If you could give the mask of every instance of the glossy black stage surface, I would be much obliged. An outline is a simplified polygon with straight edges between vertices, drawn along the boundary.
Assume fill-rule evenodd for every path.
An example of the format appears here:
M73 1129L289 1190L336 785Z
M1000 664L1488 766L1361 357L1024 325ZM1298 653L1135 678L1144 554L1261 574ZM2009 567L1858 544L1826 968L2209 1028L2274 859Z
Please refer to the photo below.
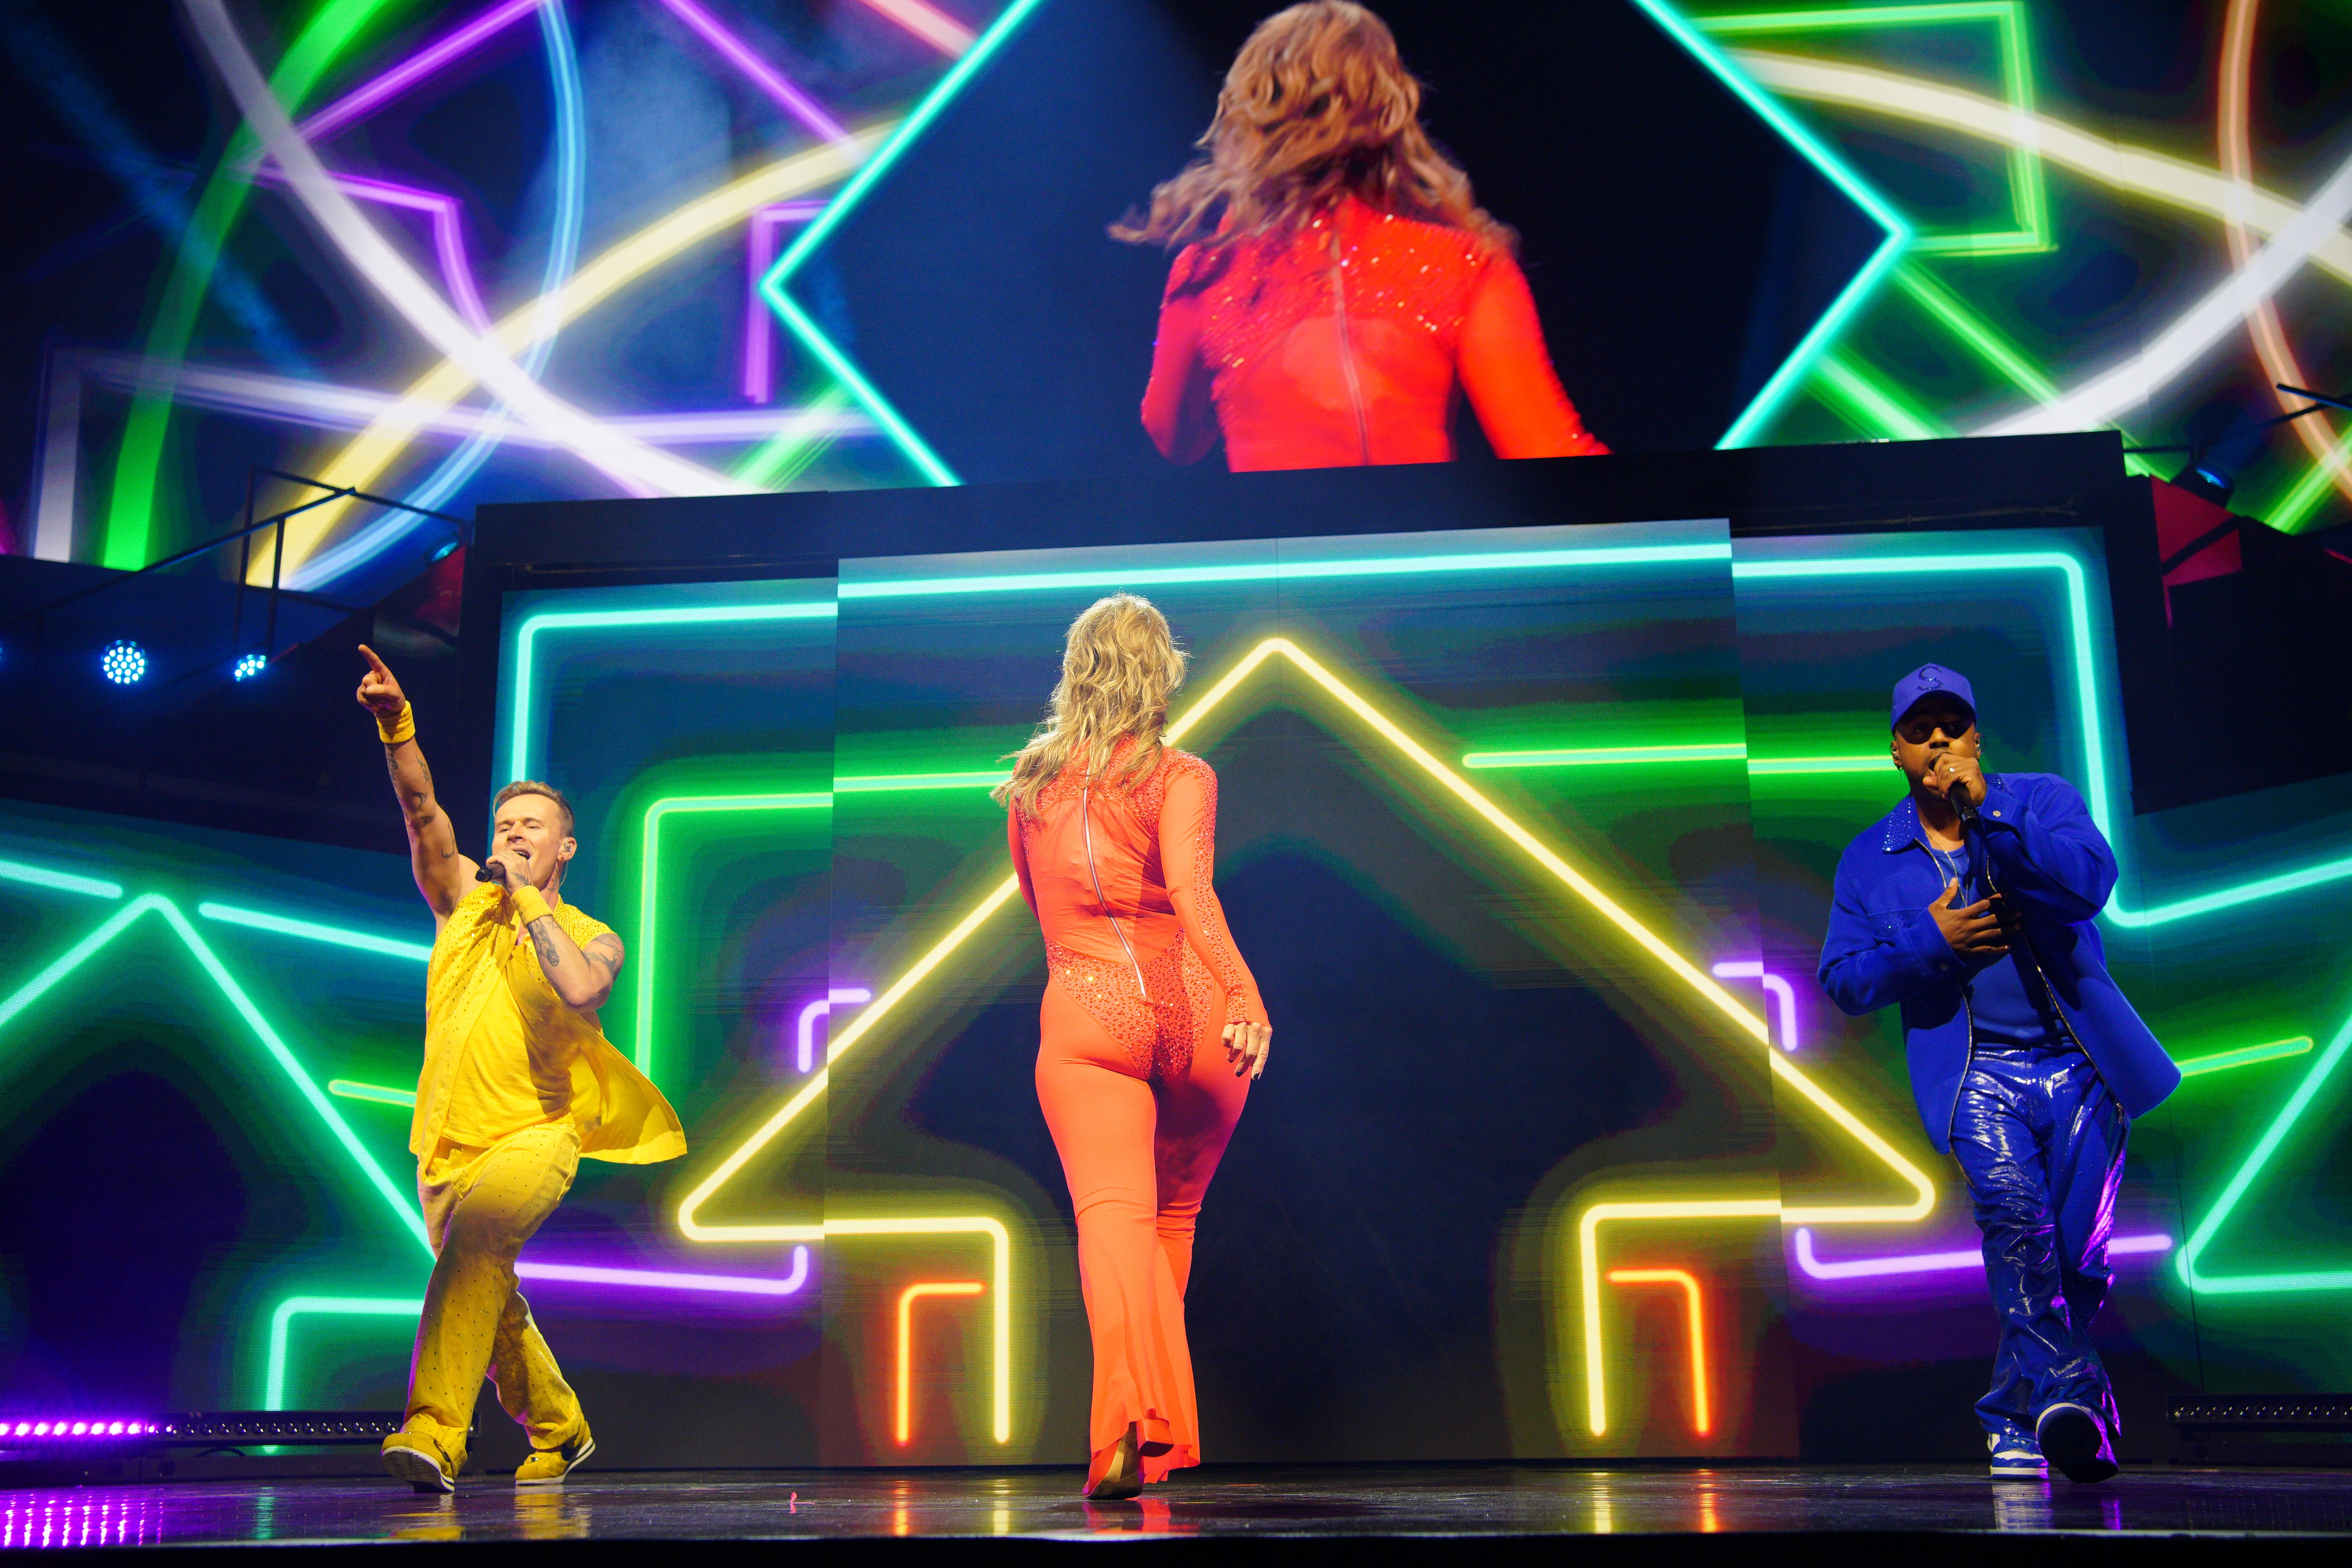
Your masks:
M0 1548L352 1547L389 1543L460 1543L511 1554L525 1542L586 1548L627 1542L694 1542L747 1552L786 1542L872 1552L889 1542L955 1551L1152 1537L1218 1549L1297 1550L1311 1537L1364 1545L1378 1538L1482 1538L1481 1548L1670 1554L1817 1547L2000 1563L1992 1536L2068 1534L2070 1554L2132 1550L2135 1560L2213 1547L2219 1537L2264 1536L2270 1554L2341 1553L2352 1529L2352 1471L2146 1468L2098 1487L1990 1480L1981 1471L1947 1467L1608 1468L1496 1467L1213 1468L1182 1475L1139 1502L1091 1504L1075 1496L1076 1470L580 1473L565 1489L519 1493L503 1477L467 1476L455 1497L424 1497L374 1479L213 1480L0 1491Z

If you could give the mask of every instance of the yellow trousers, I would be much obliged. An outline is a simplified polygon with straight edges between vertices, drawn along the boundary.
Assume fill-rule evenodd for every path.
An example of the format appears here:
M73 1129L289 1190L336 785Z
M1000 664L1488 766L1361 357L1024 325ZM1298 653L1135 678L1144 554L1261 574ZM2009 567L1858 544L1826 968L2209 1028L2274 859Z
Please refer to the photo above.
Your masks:
M577 1400L517 1289L515 1264L521 1248L568 1192L578 1169L579 1136L568 1124L530 1128L484 1150L444 1144L419 1169L419 1193L436 1261L426 1290L415 1349L404 1431L429 1436L456 1466L462 1466L476 1402L486 1373L494 1381L502 1408L526 1428L534 1449L554 1449L575 1437L585 1423Z

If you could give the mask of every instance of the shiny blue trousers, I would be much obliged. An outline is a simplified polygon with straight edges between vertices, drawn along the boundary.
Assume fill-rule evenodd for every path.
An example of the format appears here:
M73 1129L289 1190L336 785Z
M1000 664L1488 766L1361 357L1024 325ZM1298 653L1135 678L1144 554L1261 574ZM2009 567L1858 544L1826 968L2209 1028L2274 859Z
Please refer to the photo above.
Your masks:
M2041 1414L2054 1403L2075 1403L2097 1414L2107 1434L2106 1458L2119 1426L2110 1383L2088 1332L2113 1283L2107 1258L2116 1194L2124 1169L2128 1122L2087 1058L2073 1048L2000 1047L1977 1046L1956 1109L1952 1147L1969 1184L2000 1334L1990 1388L1976 1407L1983 1426L1995 1438L2031 1436Z

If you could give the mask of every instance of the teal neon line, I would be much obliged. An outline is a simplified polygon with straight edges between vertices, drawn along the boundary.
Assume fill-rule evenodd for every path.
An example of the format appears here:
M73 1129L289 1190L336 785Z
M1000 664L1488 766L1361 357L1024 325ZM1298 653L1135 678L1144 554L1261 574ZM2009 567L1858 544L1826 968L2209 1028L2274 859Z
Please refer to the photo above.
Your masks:
M57 890L110 899L121 899L125 889L118 883L55 870L0 858L0 879Z
M1044 592L1078 588L1141 586L1371 577L1409 574L1721 562L1731 559L1731 546L1717 543L1408 556L1390 558L1158 567L1108 568L982 576L842 582L835 592L842 600L1002 592Z
M1526 751L1465 753L1462 765L1470 769L1738 762L1745 759L1748 752L1742 743L1641 747Z
M2180 1279L2193 1290L2221 1295L2292 1293L2352 1289L2352 1269L2315 1270L2222 1277L2202 1275L2196 1267L2204 1251L2291 1132L2352 1047L2352 1018L2347 1018L2217 1199L2182 1247L2175 1262Z
M1803 382L1853 315L1899 264L1914 237L1907 222L1829 146L1796 120L1782 104L1735 65L1723 51L1664 0L1633 0L1654 22L1711 72L1885 230L1886 237L1717 442L1718 448L1747 446Z
M1801 775L1886 773L1894 771L1890 755L1881 754L1874 756L1837 756L1750 759L1747 770L1751 776L1792 776Z
M348 1080L332 1079L326 1085L330 1095L359 1100L410 1108L415 1107L416 1097L415 1092Z
M113 941L145 913L157 912L178 936L284 1074L419 1245L430 1252L420 1215L366 1150L341 1114L299 1064L289 1047L178 908L161 894L145 894L126 905L0 1003L0 1029L5 1026Z
M535 641L541 631L599 629L629 626L714 625L835 617L838 605L829 600L801 603L686 606L670 608L600 611L546 611L528 616L518 629L512 716L507 773L509 778L528 776L530 770L530 733L534 696Z
M992 787L1011 778L1009 771L837 776L833 786L835 794L915 791Z
M286 1409L286 1386L291 1322L296 1316L306 1315L416 1317L422 1310L423 1300L310 1296L293 1296L280 1302L270 1315L263 1408L272 1410Z
M933 485L952 486L961 482L850 360L787 294L785 285L820 245L832 235L931 124L1037 7L1041 0L1014 0L906 117L889 139L785 250L760 284L761 292L787 328L859 402L913 464Z
M2232 1049L2180 1061L2176 1064L2184 1079L2309 1053L2315 1047L2312 1037L2299 1037L2265 1044Z
M197 912L202 918L310 941L423 963L430 959L431 944L415 943L207 901L197 905Z
M807 793L667 797L651 803L646 808L642 834L642 860L637 950L635 1029L632 1053L638 1069L651 1079L654 1075L654 995L657 949L660 828L670 816L684 814L829 809L834 800L831 793Z

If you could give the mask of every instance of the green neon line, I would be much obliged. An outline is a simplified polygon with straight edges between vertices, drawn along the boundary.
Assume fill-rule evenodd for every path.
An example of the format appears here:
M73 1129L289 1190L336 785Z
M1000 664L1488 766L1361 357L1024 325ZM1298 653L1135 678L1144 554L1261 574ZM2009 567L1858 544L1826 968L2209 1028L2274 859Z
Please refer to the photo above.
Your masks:
M1748 754L1744 743L1522 751L1465 753L1461 759L1463 767L1473 769L1602 765L1657 764L1743 761Z
M1696 26L1718 36L1931 26L1977 22L1993 23L2000 49L2003 97L2011 108L2029 114L2034 110L2033 78L2022 6L2014 0L1954 0L1950 3L1750 13L1696 18ZM2046 195L2039 153L2028 147L2012 147L2009 153L2011 201L2016 229L1918 235L1913 246L1916 250L1983 256L2035 253L2052 249Z
M845 387L837 383L827 386L810 399L803 408L812 427L781 433L752 449L730 469L731 477L766 489L782 491L801 476L835 440L831 435L813 427L819 418L845 407L853 400Z
M1885 238L1717 443L1719 448L1747 446L1810 374L1812 365L1903 258L1914 237L1908 223L1839 155L1736 65L1706 36L1664 0L1634 0L1640 8L1885 230Z
M961 481L849 360L786 293L786 285L816 247L833 234L931 124L1037 7L1041 0L1013 0L907 116L890 138L784 251L759 285L761 292L794 336L868 412L904 455L933 485L950 486Z
M1892 759L1887 753L1866 756L1833 756L1752 759L1746 769L1751 776L1787 776L1840 774L1884 774L1893 772Z
M430 960L431 944L410 942L207 901L197 904L197 914L204 918L284 935L422 963Z
M184 360L221 252L254 184L237 172L257 143L249 128L240 122L216 163L197 202L149 329L143 357L151 364L175 364ZM110 568L138 569L150 560L158 476L173 402L168 392L147 392L134 397L117 455L100 560ZM291 116L353 39L387 5L387 0L327 0L286 51L270 78L271 91Z
M2060 401L2061 390L2034 366L2016 346L1921 268L1908 264L1897 271L1895 281L1904 292L1989 367L2025 395L2044 405Z
M642 832L642 860L637 950L635 1028L633 1050L635 1066L650 1079L654 1077L653 1021L660 882L659 850L661 825L671 816L683 814L829 809L834 796L821 793L677 796L656 800L646 807Z
M2272 526L2288 533L2298 531L2335 487L2326 464L2315 462L2283 499L2273 506L2268 521ZM2352 429L2348 429L2333 448L2337 460L2352 460Z
M286 1386L291 1320L299 1315L379 1316L415 1318L422 1311L423 1300L310 1296L288 1297L271 1312L269 1324L264 1409L276 1410L286 1409Z
M2326 1270L2220 1277L2204 1276L2197 1270L2198 1260L2341 1062L2352 1042L2352 1018L2347 1018L2221 1194L2212 1207L2184 1243L2176 1259L2176 1270L2191 1290L2220 1294L2272 1294L2352 1289L2352 1270Z
M1951 436L1949 428L1909 401L1899 390L1841 353L1824 353L1814 367L1815 389L1864 434L1909 440L1934 439Z
M2299 1037L2261 1045L2237 1048L2180 1061L2176 1064L2184 1079L2309 1053L2315 1047L2312 1037Z
M191 952L306 1102L326 1125L403 1225L430 1252L421 1216L366 1150L346 1121L296 1060L289 1047L178 908L168 899L151 892L122 908L0 1003L0 1028L4 1028L148 911L160 914Z
M0 859L0 879L62 891L110 899L120 899L125 890L118 883L47 868L11 860Z
M711 625L835 617L839 610L833 601L604 611L543 612L528 616L518 630L513 711L506 777L526 777L530 772L530 729L534 699L535 641L541 631L595 629L632 626Z
M1730 545L1721 543L1393 557L1390 558L1171 567L1100 568L1079 571L963 577L841 582L836 592L842 600L975 593L1049 591L1108 586L1137 586L1367 577L1402 574L1715 562L1730 560Z
M330 1095L359 1100L410 1108L415 1107L416 1097L415 1092L341 1079L331 1079L326 1087Z
M833 782L835 794L940 790L986 787L991 788L1010 779L1010 771L837 776Z

